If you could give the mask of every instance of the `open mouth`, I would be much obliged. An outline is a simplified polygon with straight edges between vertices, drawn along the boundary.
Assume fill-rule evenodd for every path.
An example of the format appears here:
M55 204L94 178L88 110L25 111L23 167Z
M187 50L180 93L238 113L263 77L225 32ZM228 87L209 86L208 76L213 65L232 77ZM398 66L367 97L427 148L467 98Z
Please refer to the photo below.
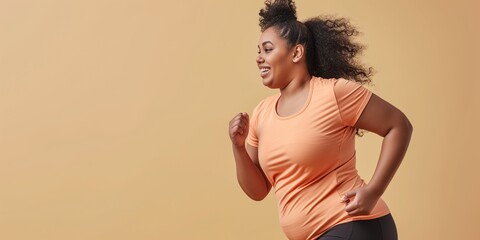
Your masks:
M270 71L270 68L260 68L260 75L263 77L267 75Z

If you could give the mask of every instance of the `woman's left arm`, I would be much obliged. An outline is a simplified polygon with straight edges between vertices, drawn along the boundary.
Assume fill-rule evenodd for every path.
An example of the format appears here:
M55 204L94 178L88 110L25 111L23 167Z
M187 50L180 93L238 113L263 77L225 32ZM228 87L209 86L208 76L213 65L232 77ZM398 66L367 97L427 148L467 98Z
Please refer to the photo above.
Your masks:
M389 184L403 159L407 150L409 144L413 129L412 125L406 116L398 109L389 103L374 94L373 93L370 99L356 123L354 127L366 130L377 134L384 137L378 162L375 171L371 180L365 187L352 190L345 194L341 201L347 203L345 210L351 215L358 215L369 214L375 206L378 200L384 192ZM348 200L353 197L352 201Z

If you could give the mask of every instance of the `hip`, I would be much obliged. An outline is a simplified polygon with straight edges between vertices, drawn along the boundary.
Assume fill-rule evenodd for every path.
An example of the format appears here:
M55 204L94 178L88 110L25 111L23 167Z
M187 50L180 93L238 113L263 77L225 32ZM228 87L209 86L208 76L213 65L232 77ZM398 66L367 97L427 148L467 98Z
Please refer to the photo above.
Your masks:
M397 240L398 236L395 221L390 213L384 216L368 220L356 220L344 223L339 224L332 227L319 237L315 240L339 240L343 239L347 240Z

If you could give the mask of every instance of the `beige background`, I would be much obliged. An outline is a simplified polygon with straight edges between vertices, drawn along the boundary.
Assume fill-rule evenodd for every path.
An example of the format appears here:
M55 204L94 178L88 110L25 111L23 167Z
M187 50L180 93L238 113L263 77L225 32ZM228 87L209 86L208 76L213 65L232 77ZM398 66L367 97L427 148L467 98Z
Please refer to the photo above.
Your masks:
M206 0L202 1L66 1L0 0L0 239L285 239L278 225L275 200L272 193L262 203L247 199L237 184L227 129L229 120L240 111L251 112L258 101L275 92L262 86L255 63L259 33L258 13L263 1ZM332 1L297 1L299 20L322 14L333 14L350 18L363 34L358 40L368 46L363 56L364 62L377 70L371 90L404 111L414 125L414 134L407 156L384 196L396 220L400 239L478 239L479 188L478 125L479 117L480 18L476 1ZM369 180L374 170L382 139L371 133L358 140L358 168L364 179Z

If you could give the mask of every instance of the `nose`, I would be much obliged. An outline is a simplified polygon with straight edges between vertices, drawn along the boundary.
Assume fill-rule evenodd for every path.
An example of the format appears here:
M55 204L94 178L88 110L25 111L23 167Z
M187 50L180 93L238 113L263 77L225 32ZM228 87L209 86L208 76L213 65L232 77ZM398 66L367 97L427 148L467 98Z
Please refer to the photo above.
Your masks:
M256 59L256 63L259 64L264 62L264 60L262 56L260 55L262 54L259 54Z

